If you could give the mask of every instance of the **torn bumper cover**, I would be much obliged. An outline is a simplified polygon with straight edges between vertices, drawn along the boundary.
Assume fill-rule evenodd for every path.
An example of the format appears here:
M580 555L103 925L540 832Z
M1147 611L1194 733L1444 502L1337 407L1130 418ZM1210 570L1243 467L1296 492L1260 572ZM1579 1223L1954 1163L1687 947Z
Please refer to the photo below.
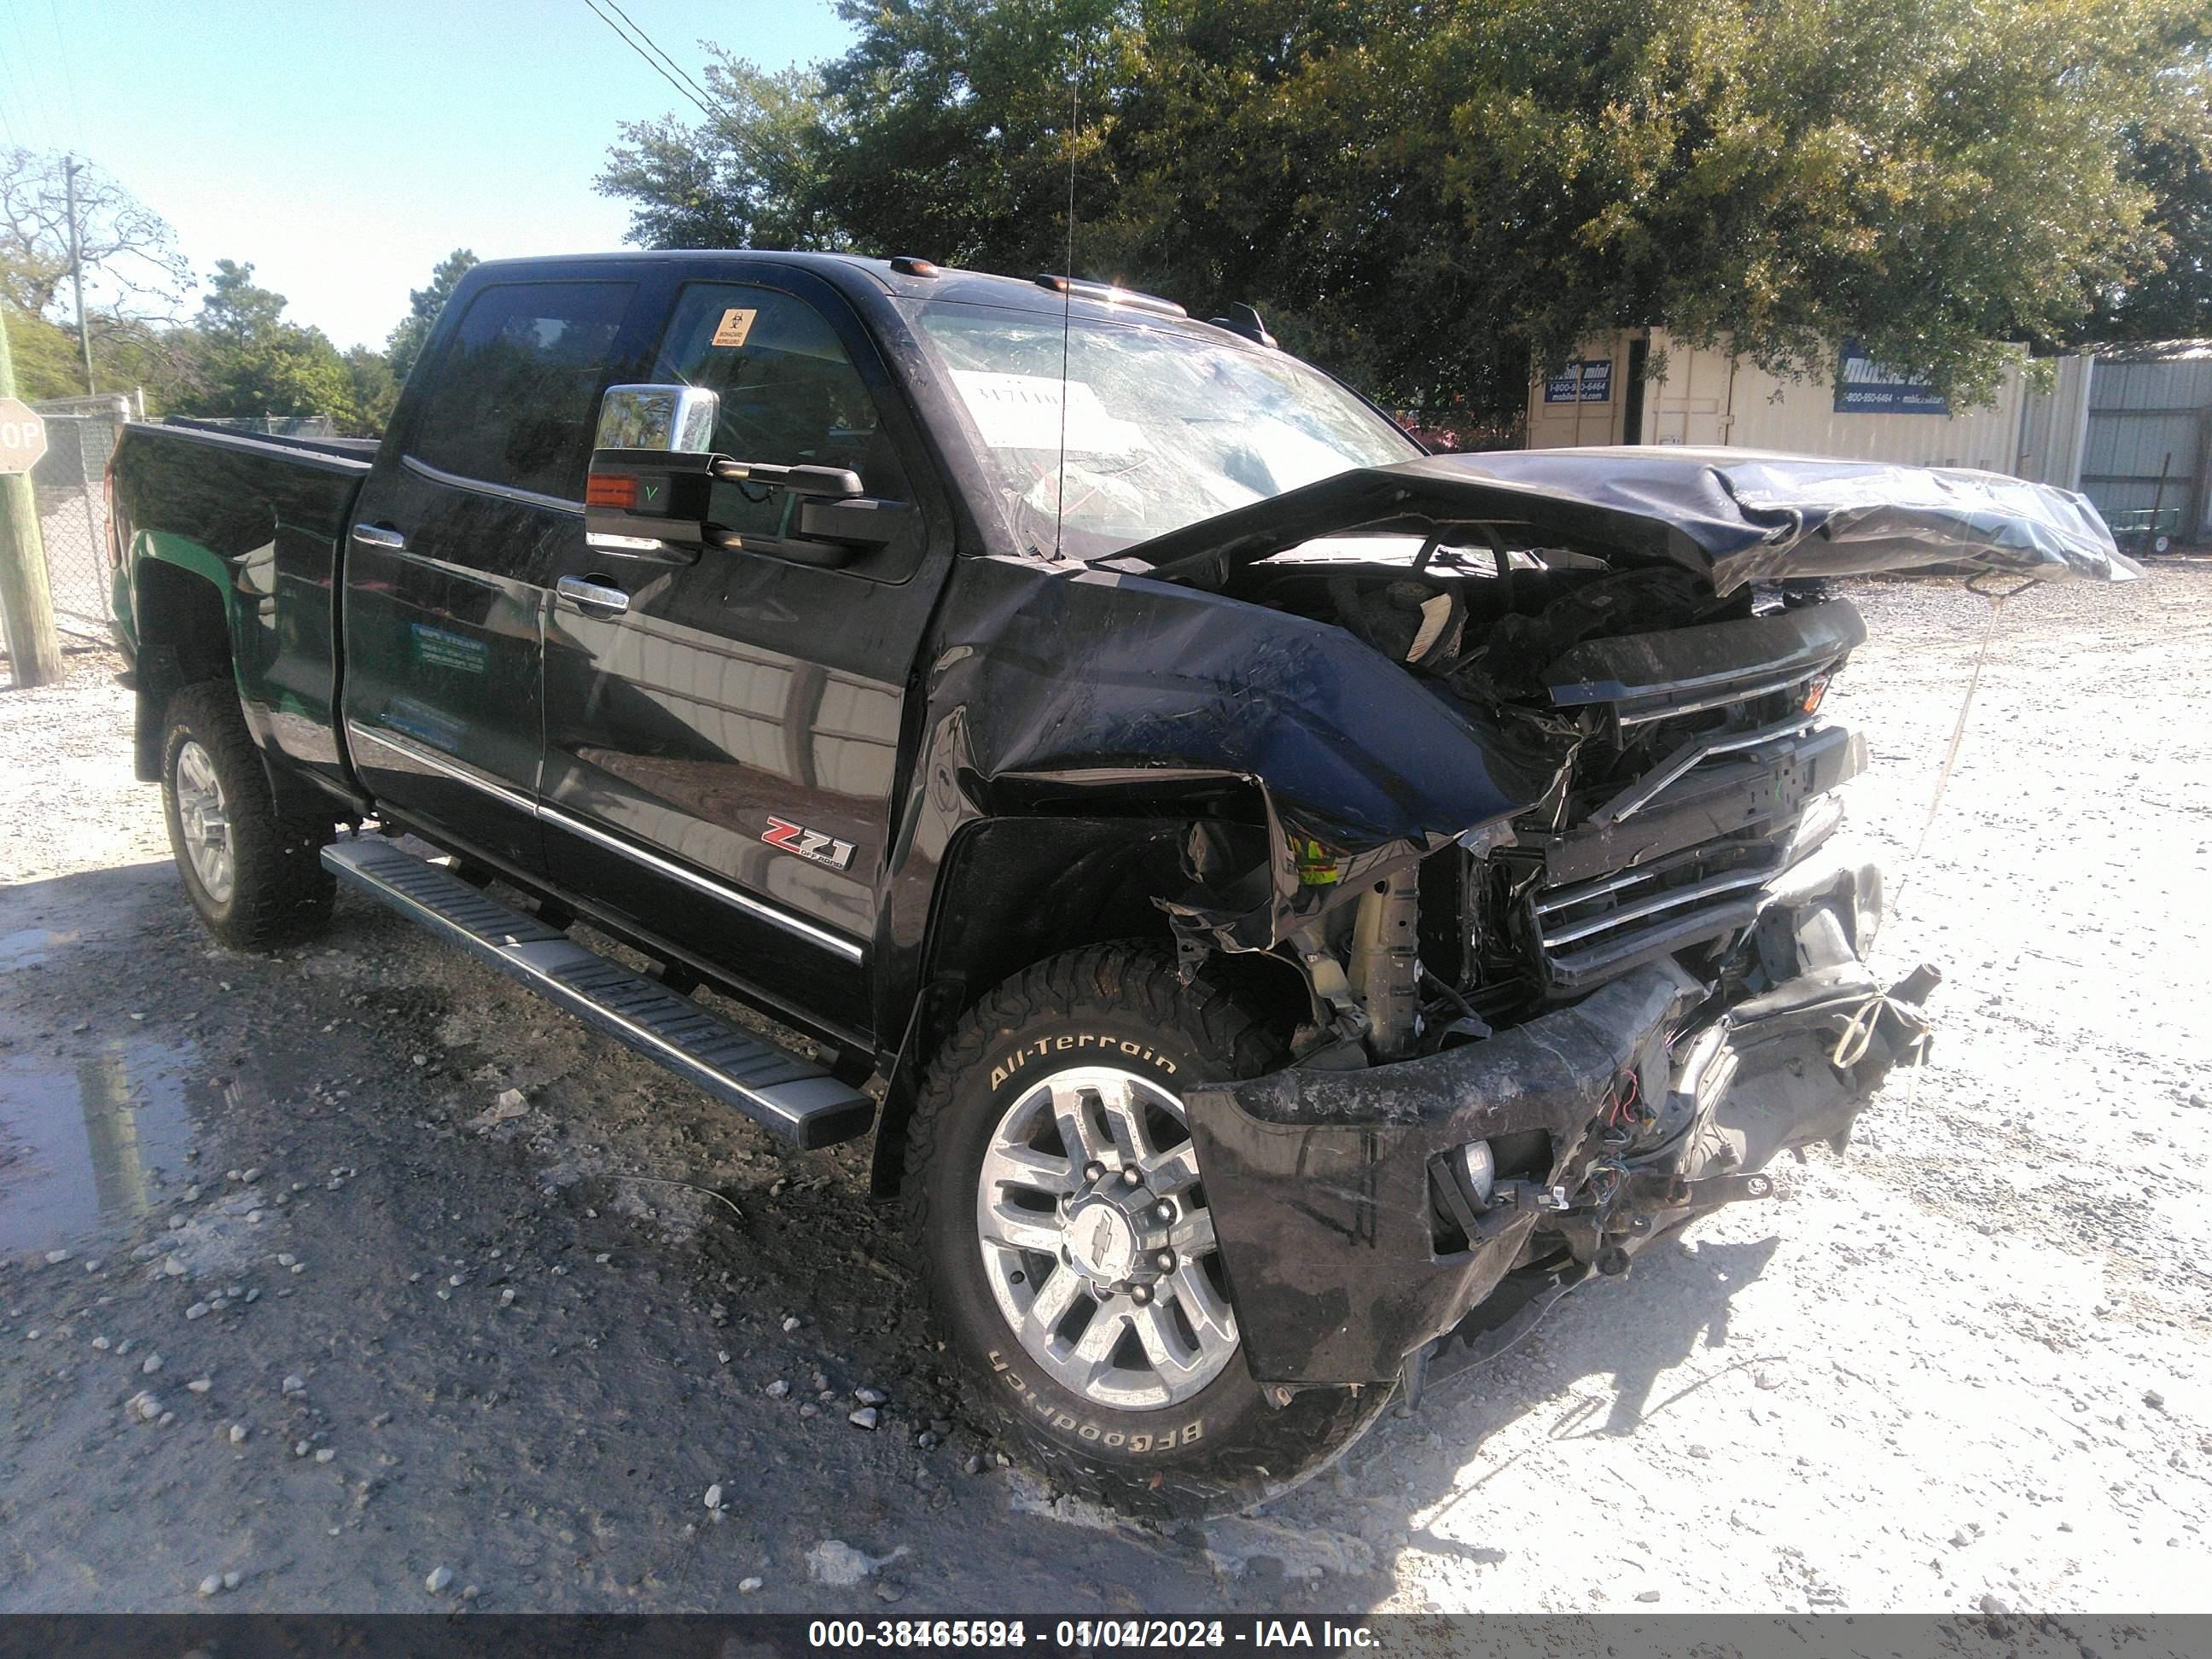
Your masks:
M1936 976L1925 969L1885 993L1859 959L1879 917L1880 878L1871 867L1838 871L1814 886L1795 878L1743 939L1719 981L1747 988L1727 1005L1669 958L1630 972L1573 1005L1492 1037L1423 1058L1357 1072L1291 1069L1248 1081L1192 1090L1185 1100L1249 1368L1263 1383L1383 1382L1482 1303L1536 1243L1613 1269L1683 1215L1766 1190L1753 1176L1778 1152L1822 1139L1840 1143L1866 1097L1899 1060L1918 1054L1928 1031L1916 1004ZM1524 1181L1499 1181L1488 1202L1447 1204L1437 1183L1461 1148L1478 1140L1496 1146L1534 1131L1545 1149ZM1624 1127L1623 1102L1641 1100L1635 1131Z

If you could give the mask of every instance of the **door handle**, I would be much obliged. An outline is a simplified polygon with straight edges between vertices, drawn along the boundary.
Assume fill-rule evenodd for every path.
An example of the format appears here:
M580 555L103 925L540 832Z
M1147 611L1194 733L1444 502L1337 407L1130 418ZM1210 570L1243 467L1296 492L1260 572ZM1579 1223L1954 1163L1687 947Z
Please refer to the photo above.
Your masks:
M582 606L619 613L627 611L630 598L625 591L599 580L574 576L562 576L556 580L556 590L558 594Z
M405 539L401 532L387 526L356 523L351 529L352 538L362 544L390 550L404 550L406 545Z

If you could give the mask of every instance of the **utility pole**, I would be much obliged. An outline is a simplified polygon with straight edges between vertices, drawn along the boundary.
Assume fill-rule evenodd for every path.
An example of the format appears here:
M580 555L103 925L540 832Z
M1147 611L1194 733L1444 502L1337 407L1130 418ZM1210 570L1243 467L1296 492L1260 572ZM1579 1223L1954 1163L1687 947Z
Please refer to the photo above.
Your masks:
M65 194L69 234L69 246L75 303L87 395L96 394L88 323L85 312L82 267L82 257L74 181L80 167L72 155L65 157Z
M46 684L63 678L64 664L53 616L39 518L32 481L27 474L0 474L0 638L4 638L14 688L21 689ZM12 398L15 392L12 357L3 319L0 318L0 399Z

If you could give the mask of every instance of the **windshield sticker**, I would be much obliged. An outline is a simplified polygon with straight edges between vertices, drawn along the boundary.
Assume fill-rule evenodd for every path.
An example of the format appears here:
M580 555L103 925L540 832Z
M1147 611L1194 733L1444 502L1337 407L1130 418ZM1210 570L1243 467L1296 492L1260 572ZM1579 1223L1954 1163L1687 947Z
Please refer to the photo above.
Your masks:
M1061 380L1053 376L954 369L951 374L987 447L996 450L1057 450L1061 443ZM1070 453L1121 456L1146 448L1143 430L1134 422L1109 416L1090 383L1066 381L1066 444Z
M738 348L744 344L757 313L756 308L732 308L724 311L710 343L716 348Z

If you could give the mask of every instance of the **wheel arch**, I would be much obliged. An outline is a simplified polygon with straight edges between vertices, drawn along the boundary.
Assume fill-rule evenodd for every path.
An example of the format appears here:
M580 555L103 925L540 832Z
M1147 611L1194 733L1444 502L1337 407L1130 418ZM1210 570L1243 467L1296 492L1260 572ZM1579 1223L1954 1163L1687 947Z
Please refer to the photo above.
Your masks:
M194 547L183 556L167 551L141 556L134 568L131 587L134 629L137 642L134 774L140 781L157 781L161 775L162 717L171 698L181 687L204 680L223 679L235 685L234 657L222 569L213 556Z
M1224 821L1159 811L1158 803L1132 797L1125 811L1090 810L1082 813L1020 812L974 820L955 837L940 867L912 1000L896 1059L889 1069L873 1152L871 1188L880 1198L897 1193L904 1170L907 1124L912 1116L921 1072L966 1010L993 988L1051 957L1090 945L1128 941L1175 946L1168 915L1156 902L1187 895L1194 884L1186 852L1196 823ZM1203 970L1285 1038L1310 1007L1310 988L1296 963L1268 952L1214 952Z

